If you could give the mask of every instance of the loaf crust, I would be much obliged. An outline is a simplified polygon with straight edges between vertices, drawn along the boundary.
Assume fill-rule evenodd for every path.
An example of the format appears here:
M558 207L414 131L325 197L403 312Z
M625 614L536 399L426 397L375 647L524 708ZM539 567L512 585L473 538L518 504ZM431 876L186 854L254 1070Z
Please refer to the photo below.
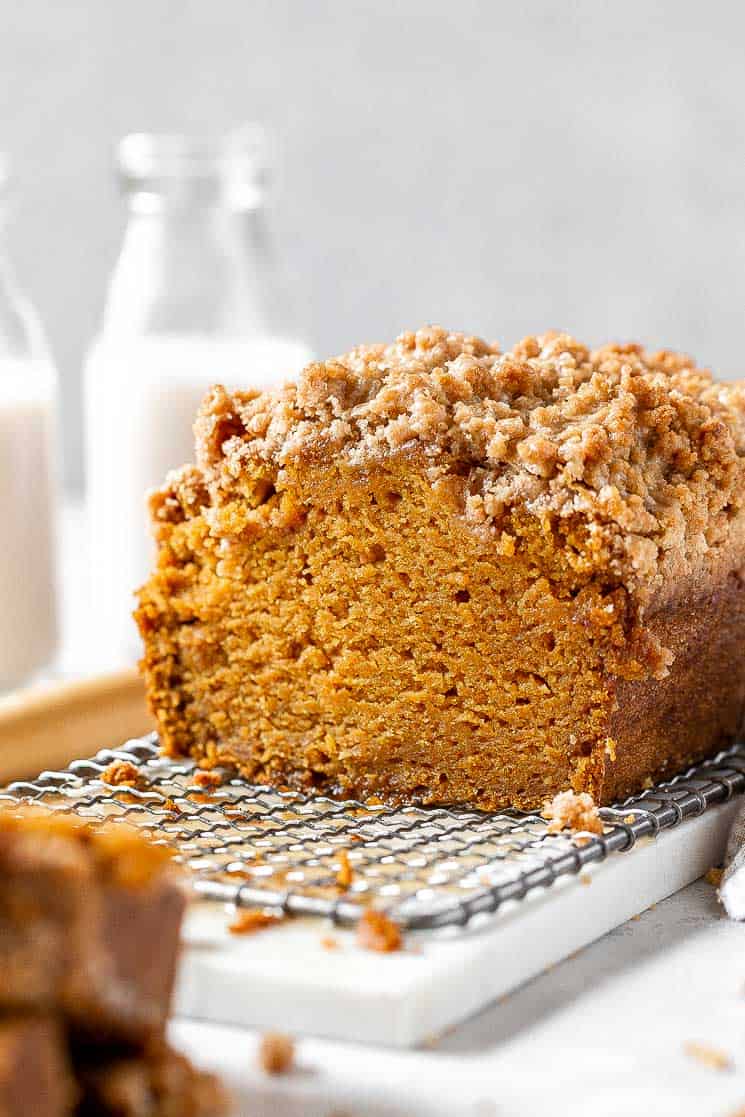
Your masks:
M741 384L720 384L682 355L625 345L590 351L564 334L527 338L506 355L481 340L430 328L305 369L297 383L272 394L209 392L197 422L197 464L176 472L150 501L159 559L135 613L146 646L142 669L165 751L193 755L204 765L230 763L254 780L364 798L532 808L569 785L607 803L710 753L739 733L745 708L745 672L740 664L745 634L743 470L745 458L745 392Z

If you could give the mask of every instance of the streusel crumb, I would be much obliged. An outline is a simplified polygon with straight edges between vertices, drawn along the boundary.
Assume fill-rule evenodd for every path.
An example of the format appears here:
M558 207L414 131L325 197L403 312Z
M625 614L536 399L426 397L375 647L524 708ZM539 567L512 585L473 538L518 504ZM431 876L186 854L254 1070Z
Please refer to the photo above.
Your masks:
M276 925L282 922L281 916L253 910L237 912L228 926L230 933L238 935L251 934Z
M686 1054L712 1069L720 1071L725 1071L734 1069L734 1063L731 1057L727 1052L707 1044L696 1041L687 1041L684 1045L684 1050Z
M569 789L557 794L552 801L546 803L541 816L550 821L547 829L550 834L556 834L566 829L597 834L603 834L603 824L597 807L591 795L587 792L577 793Z
M291 1037L280 1033L266 1033L261 1040L258 1053L258 1057L261 1068L268 1074L273 1075L285 1074L292 1068L295 1052L295 1044Z
M102 781L111 785L118 786L139 787L142 780L142 773L133 762L117 760L109 764L101 774Z
M346 890L351 886L354 875L352 867L346 850L341 850L337 855L339 866L336 877L336 884L342 890Z
M400 927L394 922L382 913L374 910L367 910L359 920L357 926L357 940L359 945L369 950L381 952L394 952L402 949L403 942Z

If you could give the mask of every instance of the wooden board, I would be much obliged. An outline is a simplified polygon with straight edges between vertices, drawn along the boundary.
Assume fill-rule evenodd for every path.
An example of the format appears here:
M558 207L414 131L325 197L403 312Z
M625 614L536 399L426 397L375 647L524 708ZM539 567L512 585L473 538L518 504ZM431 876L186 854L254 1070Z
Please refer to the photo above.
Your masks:
M65 767L73 759L92 755L101 748L118 746L128 738L141 736L153 729L154 725L146 710L143 682L133 668L80 681L53 684L17 691L0 699L0 785L15 779L35 776L43 770Z

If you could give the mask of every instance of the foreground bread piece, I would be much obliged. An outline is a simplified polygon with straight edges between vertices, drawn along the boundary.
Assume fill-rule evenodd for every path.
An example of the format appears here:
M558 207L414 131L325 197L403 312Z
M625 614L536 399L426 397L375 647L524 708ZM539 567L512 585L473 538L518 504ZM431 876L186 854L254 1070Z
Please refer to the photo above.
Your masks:
M72 1114L79 1095L73 1080L62 1029L52 1017L29 1017L0 1018L0 1116L5 1117L68 1117Z
M0 811L0 1011L60 1012L79 1040L89 1043L140 1045L162 1036L169 1008L179 946L179 930L187 897L165 851L146 842L140 835L118 824L94 830L72 816L26 809Z
M150 503L159 547L158 568L141 592L137 618L145 643L144 673L164 749L209 763L231 762L252 779L362 797L534 807L569 785L606 803L711 752L739 732L745 705L745 514L743 510L744 386L717 384L682 355L612 345L593 353L564 334L527 339L504 356L480 340L428 328L305 370L298 384L271 395L210 393L197 422L197 465L175 473Z
M77 1117L223 1117L230 1109L229 1096L215 1077L198 1070L183 1056L163 1044L136 1056L114 1058L77 1067L82 1098Z

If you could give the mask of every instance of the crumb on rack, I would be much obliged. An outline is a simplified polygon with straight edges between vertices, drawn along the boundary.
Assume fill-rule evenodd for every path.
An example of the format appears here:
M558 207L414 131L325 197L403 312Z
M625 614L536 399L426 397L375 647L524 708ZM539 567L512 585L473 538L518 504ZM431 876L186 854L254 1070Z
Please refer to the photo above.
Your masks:
M565 829L599 834L603 834L603 825L596 805L591 795L586 792L578 793L572 790L566 790L557 794L552 800L545 802L542 817L549 820L548 833L556 834Z
M117 786L140 787L142 780L142 774L136 765L129 761L117 760L110 763L101 774L102 781L111 785Z
M295 1049L294 1042L291 1037L281 1033L265 1033L261 1039L258 1052L258 1060L261 1067L264 1072L271 1075L278 1075L287 1073L292 1067L294 1061Z
M200 770L194 772L192 783L196 786L203 790L214 790L222 784L223 778L221 774L213 770Z
M684 1045L684 1050L686 1054L712 1069L720 1071L733 1070L734 1062L729 1054L718 1048L696 1041L687 1041Z
M238 935L252 934L278 924L282 922L282 916L254 910L238 911L228 926L230 933Z
M339 888L346 891L351 886L354 875L352 867L346 850L343 849L338 852L337 857L339 868L336 877L336 883Z
M716 888L720 886L723 875L723 869L719 867L711 867L705 874L704 879L710 884Z
M366 949L381 952L394 952L402 949L403 942L400 927L380 911L370 910L364 913L357 924L357 940L359 945Z
M163 803L163 809L168 812L177 814L181 813L181 809L177 803L171 798L166 798Z
M635 820L635 814L626 814L623 819L624 824L629 825L633 824Z

